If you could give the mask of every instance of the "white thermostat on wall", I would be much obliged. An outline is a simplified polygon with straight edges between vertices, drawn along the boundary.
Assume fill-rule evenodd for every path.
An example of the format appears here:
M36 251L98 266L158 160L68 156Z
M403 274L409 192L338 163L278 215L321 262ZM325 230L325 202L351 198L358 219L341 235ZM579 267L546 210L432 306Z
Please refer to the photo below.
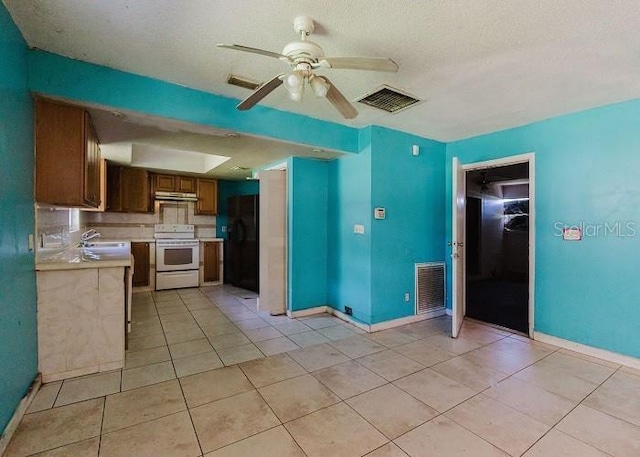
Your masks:
M377 219L385 219L386 215L386 213L385 208L380 207L376 207L375 209L374 207L374 218Z

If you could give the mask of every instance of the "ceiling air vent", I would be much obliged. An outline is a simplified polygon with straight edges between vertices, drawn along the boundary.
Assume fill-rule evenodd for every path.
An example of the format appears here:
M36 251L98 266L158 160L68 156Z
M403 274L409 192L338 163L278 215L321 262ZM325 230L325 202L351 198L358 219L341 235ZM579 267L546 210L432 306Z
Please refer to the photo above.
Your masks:
M261 84L260 82L244 77L236 75L230 74L227 79L228 84L251 90L256 90Z
M389 86L384 85L373 92L368 94L357 100L359 102L375 108L383 110L389 113L396 113L416 104L422 101L420 100Z

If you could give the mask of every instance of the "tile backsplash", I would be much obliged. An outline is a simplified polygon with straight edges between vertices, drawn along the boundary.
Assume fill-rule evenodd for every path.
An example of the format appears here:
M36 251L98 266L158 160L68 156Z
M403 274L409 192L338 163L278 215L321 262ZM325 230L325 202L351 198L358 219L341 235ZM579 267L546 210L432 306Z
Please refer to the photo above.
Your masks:
M62 247L75 245L79 243L81 233L90 228L97 230L103 239L152 239L154 235L154 224L195 224L195 238L216 238L216 216L209 216L195 215L195 204L191 202L183 202L155 201L155 213L127 213L79 211L77 227L73 226L75 209L43 206L36 206L36 220L38 247L43 247L43 242L50 247Z
M72 224L73 220L72 214L73 210L66 208L62 208L36 205L36 236L38 241L37 246L42 247L44 243L50 247L59 247L68 246L79 242L81 232Z
M195 215L195 202L183 202L155 201L154 213L130 213L98 212L82 213L84 226L95 229L101 233L102 238L111 239L149 239L153 238L155 224L195 224L195 238L212 238L216 236L216 216L209 216Z

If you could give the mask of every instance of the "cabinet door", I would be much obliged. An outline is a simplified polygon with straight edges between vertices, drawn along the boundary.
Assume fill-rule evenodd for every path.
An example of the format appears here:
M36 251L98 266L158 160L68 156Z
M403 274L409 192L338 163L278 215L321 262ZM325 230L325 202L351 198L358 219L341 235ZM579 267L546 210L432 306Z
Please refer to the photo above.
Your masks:
M36 202L71 207L85 206L85 162L86 158L85 149L85 113L83 109L72 106L50 102L42 99L37 99L35 106L35 166Z
M175 176L171 175L159 174L155 174L155 191L164 191L173 192L175 189Z
M134 257L134 274L132 280L132 284L134 287L149 286L150 272L150 258L149 243L140 242L142 243L132 242L131 245L131 252Z
M121 173L122 203L122 210L126 212L149 212L150 204L150 196L149 175L146 169L136 168L122 167Z
M196 207L196 214L205 215L217 215L217 181L208 179L197 179L197 195L198 199Z
M107 169L107 199L106 210L112 212L118 212L122 211L122 189L121 176L122 167L108 162Z
M177 176L175 177L176 183L176 191L181 192L189 192L191 193L196 192L196 179L191 177Z
M85 111L85 126L84 131L86 136L85 151L84 194L86 204L93 207L97 207L101 204L100 185L100 152L98 140L90 118L88 113Z
M212 282L220 280L220 271L219 267L220 257L220 242L204 242L204 253L203 257L204 269L204 282Z

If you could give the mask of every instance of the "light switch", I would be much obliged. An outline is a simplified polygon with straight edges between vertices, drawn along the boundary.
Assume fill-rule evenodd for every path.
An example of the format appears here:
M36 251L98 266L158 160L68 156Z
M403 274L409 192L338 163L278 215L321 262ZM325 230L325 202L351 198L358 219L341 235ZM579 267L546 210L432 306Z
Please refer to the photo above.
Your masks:
M364 225L360 224L355 224L354 227L354 233L357 234L363 234L365 233L365 229Z

